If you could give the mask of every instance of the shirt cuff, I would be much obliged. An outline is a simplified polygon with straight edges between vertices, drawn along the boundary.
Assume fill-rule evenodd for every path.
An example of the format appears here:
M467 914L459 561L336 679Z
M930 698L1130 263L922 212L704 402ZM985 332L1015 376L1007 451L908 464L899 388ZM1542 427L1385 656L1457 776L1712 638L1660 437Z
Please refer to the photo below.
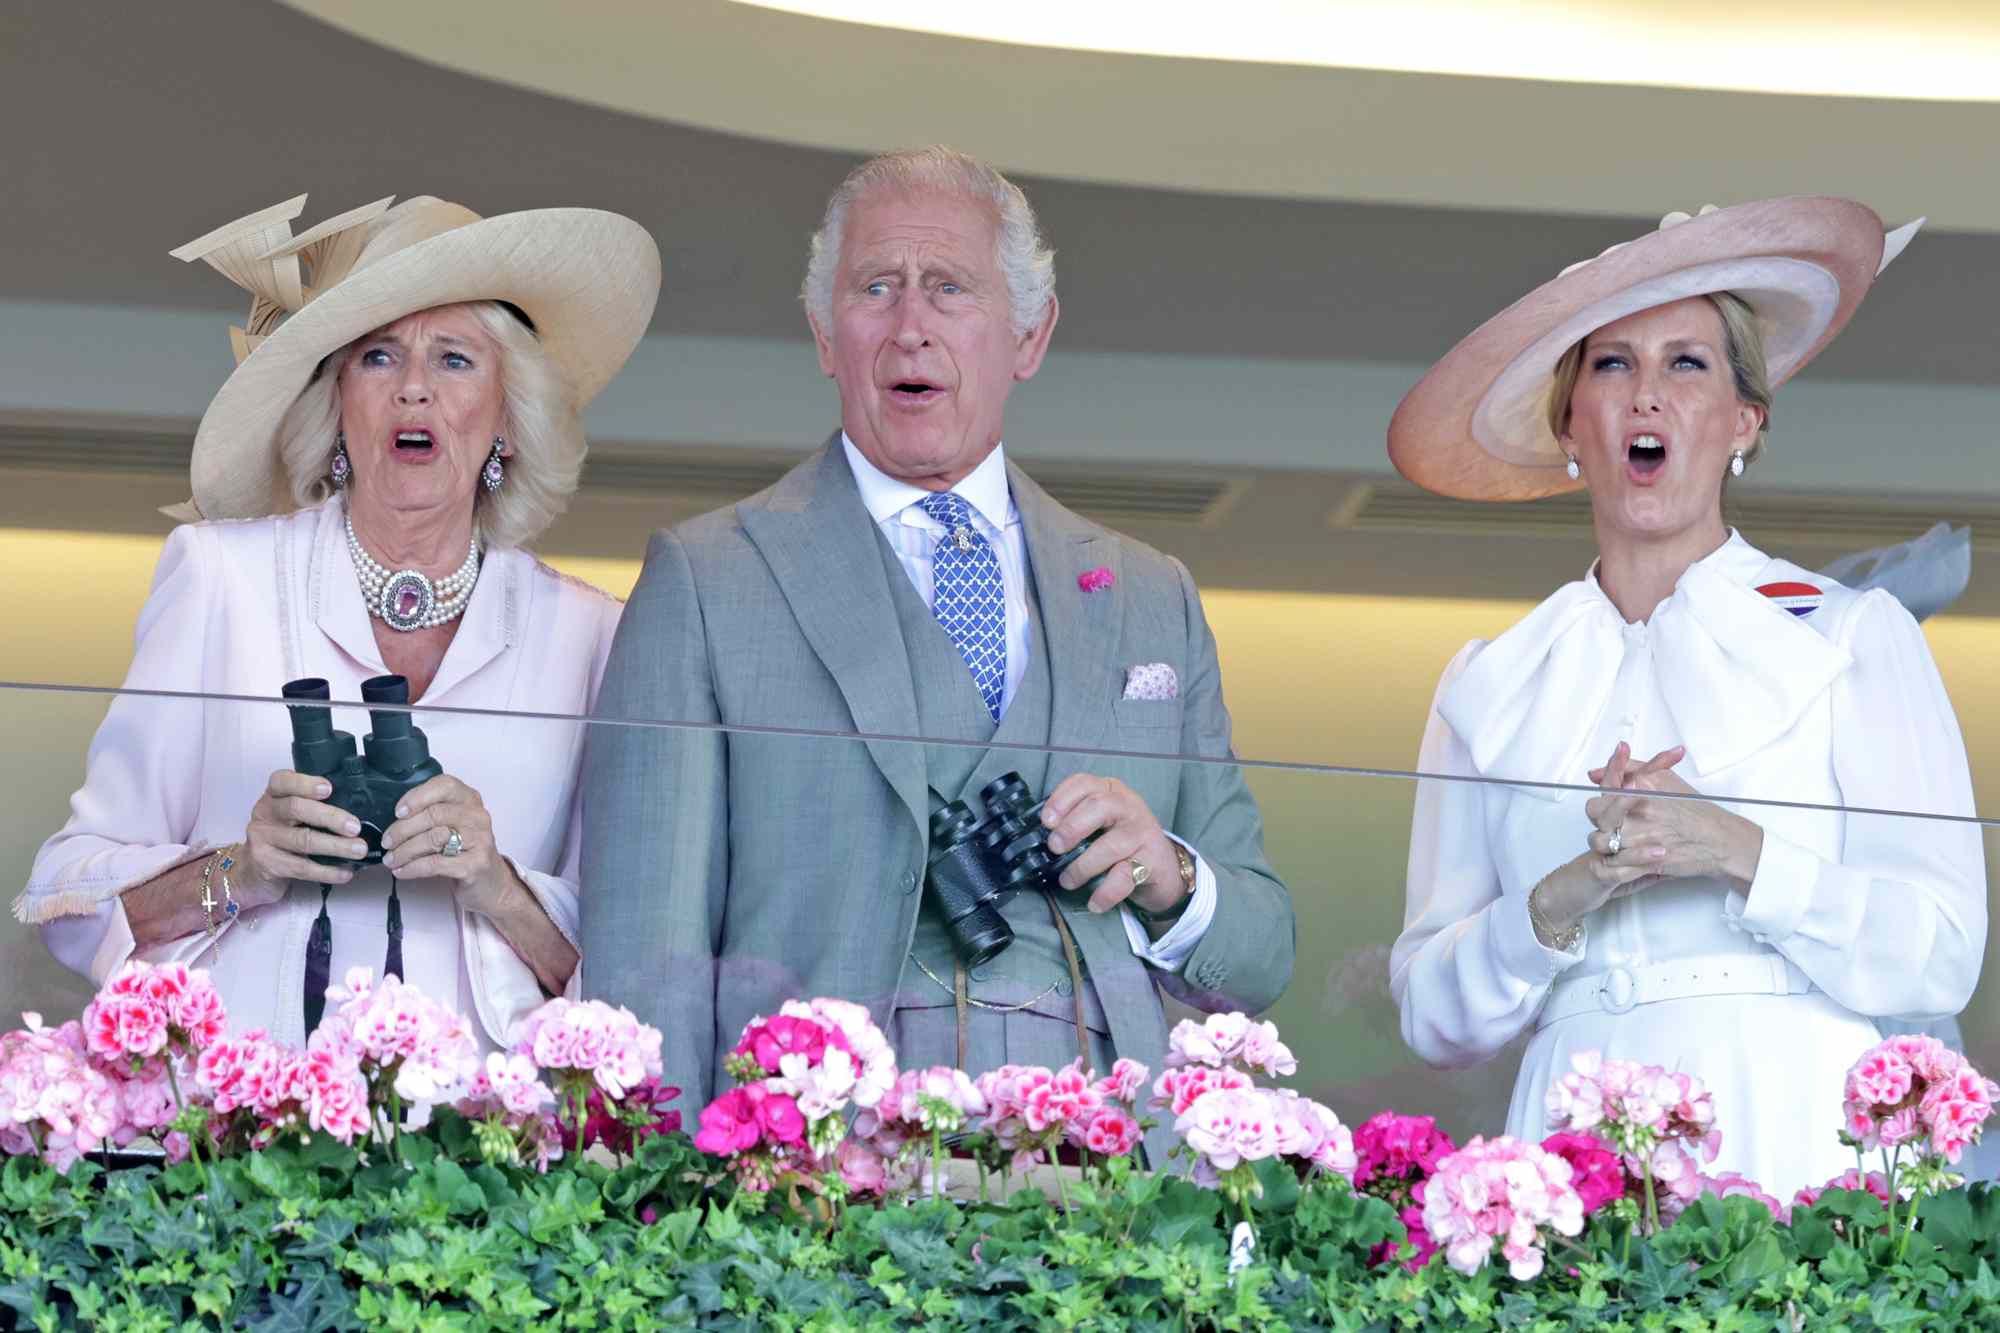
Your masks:
M1143 961L1160 970L1177 973L1200 942L1214 917L1218 891L1214 872L1195 849L1169 833L1167 837L1189 852L1195 864L1195 884L1186 909L1166 933L1157 940L1150 939L1142 921L1130 909L1122 911L1122 918L1133 953Z
M90 972L93 981L101 989L110 979L137 951L136 940L121 898L111 900L106 930L91 961Z
M1746 898L1740 891L1728 894L1724 913L1730 924L1751 934L1758 942L1775 947L1796 933L1808 909L1813 888L1818 881L1822 860L1815 853L1765 830L1758 864Z

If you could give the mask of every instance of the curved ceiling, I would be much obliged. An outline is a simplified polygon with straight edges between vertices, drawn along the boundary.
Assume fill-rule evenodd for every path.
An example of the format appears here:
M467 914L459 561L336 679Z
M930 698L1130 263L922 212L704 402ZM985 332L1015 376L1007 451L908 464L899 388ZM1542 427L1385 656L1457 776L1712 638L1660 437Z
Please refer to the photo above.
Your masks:
M1738 0L1481 0L1232 0L1231 5L1163 5L1135 0L1010 0L1005 6L959 0L738 0L742 3L819 18L997 42L1113 53L1425 73L1753 92L1950 101L2000 101L2000 9L1947 0L1904 0L1892 8L1873 0L1818 0L1809 12L1758 13Z
M495 0L478 11L389 0L282 0L345 32L440 67L631 114L797 145L859 154L918 142L947 141L1012 170L1077 181L1238 195L1609 216L1807 191L1863 198L1891 221L1927 213L1938 228L2000 232L2000 196L1984 167L2000 134L2000 101L1929 101L1911 94L1966 96L1955 70L1992 67L2000 20L1989 7L1920 0L1867 16L1854 0L1815 4L1810 24L1758 24L1739 2L1685 0L1697 20L1665 25L1666 0L1629 0L1640 29L1616 28L1606 0L1581 5L1595 20L1539 44L1572 54L1586 39L1635 58L1575 59L1603 83L1061 49L840 21L725 0L681 0L666 6L627 0ZM1746 34L1767 46L1772 81L1804 67L1847 89L1844 60L1858 44L1873 54L1868 92L1890 87L1902 97L1812 95L1645 86L1649 77L1691 84L1738 66L1703 55L1740 50ZM1245 0L1202 9L1238 22L1285 0ZM1921 90L1901 81L1913 43L1928 62ZM1432 0L1415 11L1435 16L1473 10L1470 0ZM1166 6L1147 5L1147 27L1169 28ZM1378 17L1410 8L1386 1L1368 10ZM1550 23L1555 5L1539 0L1536 23ZM1532 42L1511 45L1549 65ZM1376 50L1385 62L1407 44ZM1078 14L1106 8L1068 2Z

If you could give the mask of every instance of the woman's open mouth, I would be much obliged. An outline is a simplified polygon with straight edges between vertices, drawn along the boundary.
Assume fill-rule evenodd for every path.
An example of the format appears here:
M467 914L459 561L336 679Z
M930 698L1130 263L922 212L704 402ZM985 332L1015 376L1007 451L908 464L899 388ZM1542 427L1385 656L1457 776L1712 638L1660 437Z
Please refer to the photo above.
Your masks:
M405 458L429 457L435 448L435 442L431 434L425 430L403 430L396 435L394 445L396 455Z
M1666 443L1658 435L1642 434L1632 438L1628 444L1627 455L1628 476L1636 482L1649 483L1663 470L1667 459Z

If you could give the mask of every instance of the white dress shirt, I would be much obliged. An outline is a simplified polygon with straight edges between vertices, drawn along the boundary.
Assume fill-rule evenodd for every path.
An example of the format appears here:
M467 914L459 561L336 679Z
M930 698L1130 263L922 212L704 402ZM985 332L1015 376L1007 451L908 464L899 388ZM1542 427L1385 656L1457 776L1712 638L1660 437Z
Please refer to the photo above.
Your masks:
M950 490L969 505L973 524L998 556L1004 587L1006 660L1001 712L1010 706L1023 679L1030 650L1031 623L1027 605L1027 549L1021 518L1012 498L1004 458L1004 445L997 445L984 461ZM928 608L934 604L933 552L948 531L920 506L930 492L884 474L865 458L843 431L842 444L863 502ZM1142 922L1129 909L1120 913L1135 956L1162 970L1177 971L1198 944L1213 917L1217 891L1214 873L1195 849L1175 838L1195 859L1195 890L1184 913L1158 941L1149 940Z

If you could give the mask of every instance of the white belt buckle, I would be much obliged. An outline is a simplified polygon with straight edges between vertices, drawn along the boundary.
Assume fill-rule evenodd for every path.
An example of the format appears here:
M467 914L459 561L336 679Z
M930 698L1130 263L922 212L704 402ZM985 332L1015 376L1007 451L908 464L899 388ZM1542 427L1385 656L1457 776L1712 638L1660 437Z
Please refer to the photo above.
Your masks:
M1629 968L1621 964L1612 966L1605 974L1598 987L1598 999L1601 1007L1608 1013L1616 1015L1626 1013L1638 1003L1636 979Z

